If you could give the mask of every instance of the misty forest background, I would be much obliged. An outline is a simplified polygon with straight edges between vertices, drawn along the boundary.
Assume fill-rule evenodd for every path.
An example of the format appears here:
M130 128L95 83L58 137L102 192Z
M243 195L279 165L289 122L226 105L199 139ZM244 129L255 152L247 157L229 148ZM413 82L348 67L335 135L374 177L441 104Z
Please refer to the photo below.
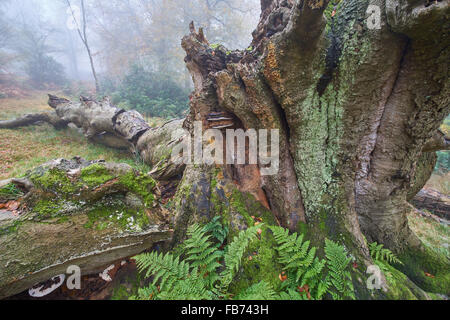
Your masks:
M123 108L132 108L152 116L169 118L182 116L187 107L189 94L192 88L191 78L183 62L184 54L180 43L190 21L195 21L197 25L205 27L210 41L224 44L228 47L243 49L250 43L250 37L259 16L259 1L254 0L242 2L237 0L215 1L204 0L192 1L173 0L167 1L158 0L96 1L84 1L88 42L98 77L99 89L98 96L107 95L112 97L114 103ZM80 2L75 0L13 1L1 0L0 5L0 72L2 84L14 78L23 89L60 89L67 95L92 95L92 73L87 52L79 36L77 28L83 29L83 17ZM4 88L0 92L0 97L5 98L12 94ZM75 23L72 14L77 18Z
M9 119L28 113L49 110L47 103L47 93L53 93L76 101L81 96L101 98L108 95L118 108L139 110L151 125L158 125L166 119L182 118L188 110L189 96L193 88L191 77L185 65L181 39L187 33L190 20L204 27L211 44L223 44L230 48L245 49L251 41L251 34L257 23L260 11L259 0L254 0L242 2L238 0L197 0L193 1L175 0L84 0L85 20L82 13L82 3L78 0L0 0L0 119ZM55 131L47 125L21 129L20 131L0 130L0 178L5 179L19 175L23 172L52 159L61 157L80 156L90 159L102 158L108 161L126 162L134 166L146 166L138 161L128 159L130 154L87 143L82 135L70 130ZM82 41L84 22L90 53ZM94 78L90 61L91 55L96 74ZM99 86L96 92L96 77Z

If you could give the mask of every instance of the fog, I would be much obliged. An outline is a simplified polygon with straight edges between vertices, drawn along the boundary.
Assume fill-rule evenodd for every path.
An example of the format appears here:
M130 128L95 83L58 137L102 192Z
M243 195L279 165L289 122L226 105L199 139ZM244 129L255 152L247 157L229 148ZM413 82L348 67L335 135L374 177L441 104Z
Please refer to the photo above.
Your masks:
M37 88L46 87L49 83L53 86L73 86L73 81L83 81L93 86L96 72L101 91L120 82L133 66L138 66L144 70L161 74L185 88L191 87L191 81L184 64L184 52L181 47L181 39L188 31L189 22L194 21L196 25L203 27L211 44L220 43L231 49L247 47L251 40L251 32L255 27L259 17L259 0L70 0L0 0L0 74L14 75L31 83ZM84 42L86 36L88 47ZM83 5L85 15L83 19Z

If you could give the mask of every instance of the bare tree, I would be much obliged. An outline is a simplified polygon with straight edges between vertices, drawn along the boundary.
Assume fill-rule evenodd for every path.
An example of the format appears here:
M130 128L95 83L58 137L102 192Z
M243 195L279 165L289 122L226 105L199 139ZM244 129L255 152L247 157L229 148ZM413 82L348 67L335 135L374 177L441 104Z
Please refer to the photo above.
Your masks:
M82 17L81 26L80 26L71 3L70 0L66 0L67 4L71 11L74 22L76 25L79 36L85 47L90 60L90 64L92 72L95 82L96 92L99 93L100 89L99 83L95 67L92 54L91 49L88 42L87 33L87 26L86 11L85 4L84 0L81 0L81 11Z

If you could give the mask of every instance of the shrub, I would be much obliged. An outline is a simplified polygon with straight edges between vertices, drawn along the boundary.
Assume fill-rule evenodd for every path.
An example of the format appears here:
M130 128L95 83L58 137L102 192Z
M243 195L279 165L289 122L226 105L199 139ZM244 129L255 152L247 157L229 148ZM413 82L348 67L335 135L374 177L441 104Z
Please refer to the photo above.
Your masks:
M38 88L44 88L46 84L55 85L60 86L66 83L66 78L64 69L63 65L56 61L52 56L38 54L30 56L25 66L25 70L33 83L34 86Z
M102 94L111 96L113 104L119 104L127 106L140 112L148 114L152 117L156 117L173 118L182 117L188 106L188 98L189 92L181 87L166 75L145 70L142 66L133 65L120 83L117 84L114 80L107 78L103 78L101 82Z

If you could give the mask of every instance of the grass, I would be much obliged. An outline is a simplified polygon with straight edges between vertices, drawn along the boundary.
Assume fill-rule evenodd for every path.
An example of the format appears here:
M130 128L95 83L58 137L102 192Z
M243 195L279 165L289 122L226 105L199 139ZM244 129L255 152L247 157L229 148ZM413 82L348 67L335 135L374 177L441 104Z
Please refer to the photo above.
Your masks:
M48 124L44 124L21 128L16 130L0 129L0 180L21 176L28 170L54 159L63 158L69 159L74 157L79 156L88 160L95 160L102 159L110 162L127 163L142 171L149 171L150 168L138 160L135 160L128 152L117 150L88 142L84 136L76 130L70 128L58 131ZM31 97L20 99L0 99L0 120L9 119L28 113L39 112L51 110L46 103L47 97L45 93L38 92Z
M450 242L450 233L449 226L440 223L434 220L429 218L425 218L419 214L416 210L412 210L408 215L409 225L413 232L421 239L424 244L433 250L437 252L445 255L450 259L450 250L449 246Z
M450 172L445 172L447 173L434 173L431 177L427 183L425 187L434 189L444 194L449 195L450 195Z

